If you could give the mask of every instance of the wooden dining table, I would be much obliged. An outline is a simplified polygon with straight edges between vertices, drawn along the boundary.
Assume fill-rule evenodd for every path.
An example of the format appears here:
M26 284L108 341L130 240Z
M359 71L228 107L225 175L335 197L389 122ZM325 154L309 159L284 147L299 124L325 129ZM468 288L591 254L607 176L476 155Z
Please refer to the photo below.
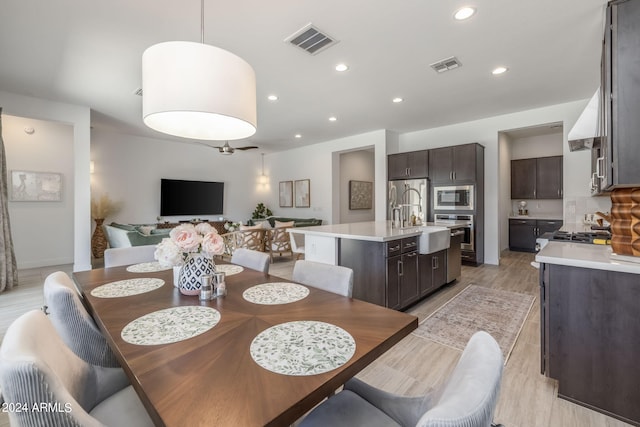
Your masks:
M245 290L264 283L283 283L291 281L246 268L242 272L226 276L227 296L201 302L198 296L184 296L173 285L173 270L168 270L139 273L131 272L124 266L73 273L73 277L84 298L85 304L109 343L155 424L159 426L283 426L291 424L388 350L418 326L417 317L311 287L305 297L295 302L266 305L247 301L243 296ZM295 321L323 322L345 330L355 340L355 352L347 362L327 372L310 375L292 375L273 372L256 363L250 352L250 347L257 336L269 328ZM211 307L219 312L219 320L214 327L196 336L173 343L153 345L133 344L122 338L123 328L140 317L165 309L190 306ZM103 285L133 278L161 278L165 283L156 289L136 295L105 298L92 295L93 290Z

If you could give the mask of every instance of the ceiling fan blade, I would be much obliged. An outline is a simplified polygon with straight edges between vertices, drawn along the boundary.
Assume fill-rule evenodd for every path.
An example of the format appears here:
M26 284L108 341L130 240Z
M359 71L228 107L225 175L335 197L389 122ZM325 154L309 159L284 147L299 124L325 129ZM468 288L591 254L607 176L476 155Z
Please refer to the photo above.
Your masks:
M240 150L244 150L255 149L260 148L257 146L247 146L243 147L237 147L234 149Z

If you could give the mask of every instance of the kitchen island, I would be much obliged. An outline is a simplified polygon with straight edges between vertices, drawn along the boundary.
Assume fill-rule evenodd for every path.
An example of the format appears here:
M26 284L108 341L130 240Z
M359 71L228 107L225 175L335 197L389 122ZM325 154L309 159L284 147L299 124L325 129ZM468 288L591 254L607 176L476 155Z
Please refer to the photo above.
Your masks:
M608 245L598 245L550 241L535 257L540 264L541 355L541 372L547 376L558 380L558 396L635 425L640 425L640 370L636 359L640 353L640 323L637 319L637 313L640 306L640 263L617 259Z
M449 245L450 229L463 224L447 223L446 227L431 223L423 226L400 229L392 227L391 220L295 228L288 231L305 234L305 260L345 266L354 270L353 297L379 305L395 309L403 309L436 290L447 282L447 271L446 256Z

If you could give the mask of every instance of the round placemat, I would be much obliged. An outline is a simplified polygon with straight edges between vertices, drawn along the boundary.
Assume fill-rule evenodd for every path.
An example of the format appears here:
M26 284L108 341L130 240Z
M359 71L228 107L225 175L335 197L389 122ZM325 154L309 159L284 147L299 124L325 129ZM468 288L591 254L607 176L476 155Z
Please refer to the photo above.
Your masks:
M140 345L156 345L173 343L191 338L201 334L213 328L219 321L221 317L220 313L211 307L201 306L179 306L152 312L132 321L124 327L121 333L122 339L128 343Z
M298 284L286 282L274 282L256 285L248 289L243 292L243 298L248 301L256 304L271 305L290 303L304 299L310 292L308 288Z
M228 276L232 275L237 274L243 271L245 269L241 266L232 264L216 264L215 268L217 273L218 272L223 272Z
M260 333L252 342L250 348L250 353L254 361L263 368L276 373L295 376L303 376L321 374L337 368L348 362L355 352L356 346L355 341L351 335L343 329L331 324L315 321L294 321L274 326Z
M136 295L152 291L163 286L164 280L156 278L136 278L134 279L127 279L109 283L99 286L91 291L92 296L100 298L116 298Z
M173 267L166 267L162 266L156 261L152 262L148 262L131 265L126 268L126 271L134 273L142 273L155 272L167 270L171 269Z

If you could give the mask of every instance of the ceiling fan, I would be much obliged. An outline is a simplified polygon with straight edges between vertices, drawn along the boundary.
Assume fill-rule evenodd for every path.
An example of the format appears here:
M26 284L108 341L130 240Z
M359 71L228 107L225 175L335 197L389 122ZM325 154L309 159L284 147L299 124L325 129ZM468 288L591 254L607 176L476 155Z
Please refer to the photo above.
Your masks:
M228 155L229 155L233 154L235 150L246 150L255 149L259 148L256 146L252 146L238 147L234 148L229 145L228 141L225 141L225 144L222 146L212 146L212 148L217 148L221 154Z

